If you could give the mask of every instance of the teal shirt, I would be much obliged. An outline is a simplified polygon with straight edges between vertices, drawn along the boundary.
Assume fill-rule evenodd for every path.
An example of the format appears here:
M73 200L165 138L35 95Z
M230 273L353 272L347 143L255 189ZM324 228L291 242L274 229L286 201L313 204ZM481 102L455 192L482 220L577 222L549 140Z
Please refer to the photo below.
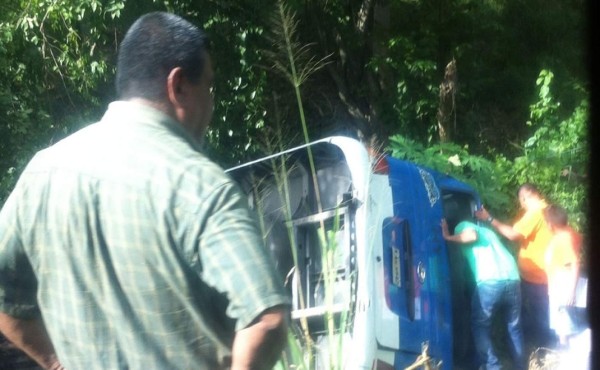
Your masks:
M180 125L158 111L135 103L113 102L100 122L91 125L37 154L28 165L0 213L0 310L19 318L42 316L59 358L66 369L218 369L223 367L222 360L229 355L235 331L247 326L264 310L275 305L289 304L289 298L267 252L245 197L234 182L216 165L206 158Z
M473 229L477 234L477 239L475 242L459 246L466 257L475 279L476 283L504 280L520 280L518 269L515 259L502 243L496 233L486 227L477 225L468 221L463 221L458 224L455 229L455 234L459 234L466 230Z

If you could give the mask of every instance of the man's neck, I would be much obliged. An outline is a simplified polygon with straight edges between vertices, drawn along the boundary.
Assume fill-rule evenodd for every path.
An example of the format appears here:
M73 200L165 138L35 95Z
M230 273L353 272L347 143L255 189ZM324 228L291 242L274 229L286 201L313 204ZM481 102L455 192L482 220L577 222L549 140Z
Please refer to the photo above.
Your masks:
M174 119L176 118L173 111L169 104L162 102L158 101L154 101L142 98L137 97L133 98L127 99L125 101L137 104L148 106L160 111Z

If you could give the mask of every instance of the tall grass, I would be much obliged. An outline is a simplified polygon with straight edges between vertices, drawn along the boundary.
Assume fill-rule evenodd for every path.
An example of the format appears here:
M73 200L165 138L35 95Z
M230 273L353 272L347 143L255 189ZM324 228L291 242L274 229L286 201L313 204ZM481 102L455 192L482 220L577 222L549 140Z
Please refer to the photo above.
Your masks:
M335 288L337 276L337 256L339 248L337 235L341 228L340 212L336 212L330 229L326 229L325 220L321 218L317 229L321 259L321 276L319 280L323 283L325 313L323 317L327 347L327 355L316 353L316 347L306 317L299 317L299 329L295 323L288 337L288 347L275 367L278 370L296 369L309 370L316 368L318 358L320 368L331 370L341 370L344 366L343 356L344 334L351 329L352 319L349 304L340 314L336 323L335 300ZM294 92L304 142L308 145L311 141L305 116L301 89L302 85L312 74L325 66L328 62L329 56L319 59L310 54L310 44L303 45L296 41L297 21L294 14L287 8L284 2L280 0L272 18L272 40L273 50L264 52L273 63L273 69L279 72L290 84ZM296 287L300 309L306 308L306 298L300 283L302 279L300 275L302 270L299 265L298 248L292 221L293 211L290 205L290 187L288 176L293 169L289 167L288 158L284 155L272 158L270 163L278 195L282 208L294 265L293 272L296 276ZM322 213L323 209L316 168L311 147L307 146L307 151L309 170L318 213ZM434 364L428 353L425 345L422 354L416 360L413 368L436 369L441 364ZM281 125L277 117L275 130L276 142L268 148L272 152L287 150L278 146L282 141ZM271 194L260 194L260 179L252 179L255 185L255 197L259 215L264 215L261 211L261 199ZM261 226L265 237L268 233L266 223L262 219Z
M326 65L328 57L318 59L311 55L310 44L302 45L295 39L297 24L295 16L286 6L283 1L278 1L276 11L272 17L273 33L272 42L275 50L267 52L275 70L281 73L290 84L295 95L304 142L307 144L311 141L305 116L301 88L304 82L314 73ZM322 219L318 231L321 253L322 278L326 311L324 318L328 341L328 352L326 368L334 370L342 368L342 335L339 330L346 326L347 313L343 313L339 325L336 324L332 308L334 303L334 293L333 288L337 273L335 257L337 248L337 242L335 235L339 229L339 215L335 216L333 230L327 231ZM315 362L314 344L305 316L299 319L301 328L300 337L295 330L288 340L289 348L278 365L279 369L313 369ZM297 247L292 224L292 211L290 207L289 186L287 176L289 172L285 156L281 156L271 161L272 170L284 211L294 266L295 274L301 273L298 263ZM323 208L312 150L309 145L307 149L309 168L316 201L317 213L323 213ZM301 309L306 307L302 288L297 286ZM297 276L296 283L300 284L301 276ZM277 135L281 133L278 126Z

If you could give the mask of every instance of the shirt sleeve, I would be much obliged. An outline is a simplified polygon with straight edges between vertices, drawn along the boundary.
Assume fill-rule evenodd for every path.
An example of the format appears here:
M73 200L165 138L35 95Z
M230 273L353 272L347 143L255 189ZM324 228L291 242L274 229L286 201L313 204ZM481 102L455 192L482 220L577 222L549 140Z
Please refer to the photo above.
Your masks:
M477 226L474 224L470 222L464 221L462 221L455 227L454 234L459 234L467 230L474 230L476 233L477 231Z
M18 199L18 187L8 198L0 213L0 311L17 318L25 319L35 317L39 315L36 297L37 287L37 281L24 249L19 233L17 208L19 203Z
M211 202L211 211L200 237L199 253L202 265L202 279L217 290L225 293L229 300L227 315L237 320L236 331L245 328L263 311L273 306L291 303L281 280L275 268L275 264L265 246L258 230L255 215L248 207L247 199L234 183L228 183L219 188L207 201Z

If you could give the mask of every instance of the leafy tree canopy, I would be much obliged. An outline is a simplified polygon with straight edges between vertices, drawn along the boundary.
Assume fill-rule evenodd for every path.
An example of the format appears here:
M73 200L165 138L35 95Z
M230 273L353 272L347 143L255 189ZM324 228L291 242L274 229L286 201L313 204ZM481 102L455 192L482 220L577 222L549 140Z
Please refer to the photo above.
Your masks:
M225 167L269 153L274 150L332 134L350 135L381 147L389 146L399 155L400 141L414 148L408 154L432 161L443 160L443 168L450 166L443 155L458 156L461 164L458 176L475 178L488 203L507 209L515 185L526 179L536 181L559 202L568 204L578 223L585 224L583 218L588 148L584 145L588 111L584 0L543 1L539 0L333 0L329 1L303 0L165 0L161 1L123 0L4 0L0 9L0 201L6 197L21 169L35 151L100 118L108 102L114 99L113 81L116 51L125 31L138 16L154 9L175 12L204 27L210 36L217 77L215 114L205 150ZM301 78L289 79L292 64Z

